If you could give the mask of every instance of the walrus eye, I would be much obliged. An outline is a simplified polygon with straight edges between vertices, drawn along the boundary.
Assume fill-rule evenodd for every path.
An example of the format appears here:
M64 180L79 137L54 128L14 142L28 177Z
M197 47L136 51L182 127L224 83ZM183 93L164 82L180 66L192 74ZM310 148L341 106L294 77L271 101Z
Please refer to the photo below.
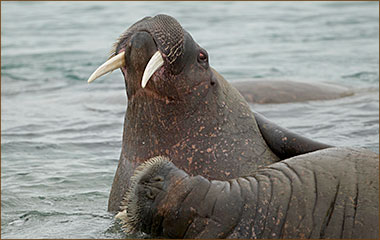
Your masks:
M206 53L202 52L200 52L198 56L198 61L201 62L206 62L208 58Z

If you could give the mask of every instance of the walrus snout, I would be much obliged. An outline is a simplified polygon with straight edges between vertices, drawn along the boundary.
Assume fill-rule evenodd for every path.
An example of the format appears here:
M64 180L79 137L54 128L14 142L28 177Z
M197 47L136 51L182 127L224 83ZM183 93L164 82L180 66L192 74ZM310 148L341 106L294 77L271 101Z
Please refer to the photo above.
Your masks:
M174 166L166 157L156 157L147 161L141 165L135 170L135 174L131 178L131 183L130 187L126 193L121 205L121 210L126 212L126 217L120 217L123 223L123 227L129 232L131 232L144 229L145 232L149 233L155 230L152 229L154 219L160 219L161 217L155 213L151 212L152 206L157 204L159 201L159 194L166 191L165 178Z
M149 63L151 58L157 51L157 47L156 43L153 38L150 34L144 31L140 31L133 34L130 38L126 45L119 51L125 52L125 60L126 66L121 69L124 75L126 83L128 87L127 90L128 96L132 96L140 89L145 87L147 80L143 85L144 77L147 78L146 73L148 72L150 78L154 73L158 69L153 69L149 68Z
M181 237L187 225L186 223L181 227L172 228L170 222L175 218L179 205L193 188L183 188L183 185L189 177L186 173L178 169L175 165L170 162L168 158L159 156L150 159L138 167L131 179L131 184L122 203L121 208L125 216L119 217L122 221L124 229L128 232L142 231L153 236L167 235Z
M119 55L124 53L125 49L133 36L137 33L146 32L144 33L149 34L154 41L157 49L154 53L159 53L160 58L158 63L163 64L165 61L168 65L172 66L176 65L182 58L184 50L185 31L184 30L177 20L170 16L161 14L154 17L146 17L134 24L122 34L112 48L110 60ZM118 64L111 68L101 69L102 71L98 73L99 68L96 70L97 74L93 74L88 81L89 83L93 81L97 78L119 67L123 66L123 64ZM157 68L153 69L150 74L150 75L142 86L144 88L147 81ZM172 67L171 71L176 71L178 67ZM153 53L151 56L155 56Z

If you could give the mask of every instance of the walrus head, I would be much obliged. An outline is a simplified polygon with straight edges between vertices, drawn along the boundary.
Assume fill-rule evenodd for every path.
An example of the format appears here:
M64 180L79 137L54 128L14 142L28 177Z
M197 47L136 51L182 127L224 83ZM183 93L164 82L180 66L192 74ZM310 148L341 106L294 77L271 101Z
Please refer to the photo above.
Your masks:
M154 17L147 17L139 21L133 25L122 34L114 45L112 52L111 58L94 72L87 82L91 82L97 78L115 69L120 68L124 76L127 89L128 100L130 101L135 97L142 95L146 95L169 102L174 101L184 101L188 95L194 91L199 91L199 86L204 85L215 84L212 80L212 73L209 69L208 56L207 52L199 46L174 18L166 15L158 15Z
M125 194L121 206L122 211L116 216L121 222L126 233L133 233L137 231L141 231L149 234L154 237L159 236L165 236L173 238L183 238L184 235L189 225L192 221L188 221L196 216L191 209L187 207L185 199L192 189L196 188L197 184L202 177L198 177L190 181L189 175L179 169L166 157L158 156L146 161L137 168L131 178L131 183L129 188ZM182 210L180 215L178 209ZM174 228L173 221L176 223Z

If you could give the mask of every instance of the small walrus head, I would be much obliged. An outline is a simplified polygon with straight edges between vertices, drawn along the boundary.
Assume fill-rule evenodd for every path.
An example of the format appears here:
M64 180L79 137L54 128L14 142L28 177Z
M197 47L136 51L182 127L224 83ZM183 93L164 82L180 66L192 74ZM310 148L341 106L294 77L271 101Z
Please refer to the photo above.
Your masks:
M139 95L148 95L157 99L168 101L184 101L190 94L195 92L198 97L208 89L210 84L214 85L212 70L210 72L207 52L199 46L174 18L166 15L158 15L154 17L146 17L134 24L122 34L114 45L110 59L96 70L87 81L90 82L110 71L120 68L124 76L127 88L128 99L130 100Z
M137 231L141 231L149 234L152 236L169 236L179 238L183 237L184 232L187 228L188 222L181 224L177 215L180 204L190 190L185 183L189 177L186 173L179 169L166 157L159 156L149 159L138 167L131 178L131 183L129 188L125 195L121 205L121 212L115 217L121 220L123 227L127 233L132 233ZM176 228L173 228L171 222L177 218Z

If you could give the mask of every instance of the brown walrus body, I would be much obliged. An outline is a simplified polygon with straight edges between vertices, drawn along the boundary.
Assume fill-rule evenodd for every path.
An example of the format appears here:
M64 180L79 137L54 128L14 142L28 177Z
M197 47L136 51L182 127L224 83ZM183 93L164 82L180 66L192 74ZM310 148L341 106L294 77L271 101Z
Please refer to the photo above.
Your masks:
M195 98L182 102L168 102L152 98L149 93L142 92L132 100L128 101L128 106L125 120L123 140L123 147L119 164L113 184L109 202L110 210L118 210L121 198L126 189L124 184L130 177L134 169L141 163L147 159L159 155L164 155L176 159L175 163L187 172L196 175L200 174L217 179L226 179L250 173L256 169L280 160L270 149L263 138L255 120L254 115L247 104L235 89L229 87L227 82L221 78L215 79L215 83L212 87L209 82L199 86L199 91L205 97L201 98L195 93L190 94Z
M162 155L175 159L174 163L190 174L206 176L215 179L227 179L249 174L259 168L278 161L283 157L274 153L263 137L255 118L247 103L235 88L231 87L225 79L209 66L207 52L199 46L174 18L164 15L159 15L153 18L145 18L135 24L123 34L116 45L115 56L123 52L125 64L121 69L125 79L128 98L128 105L124 123L123 146L119 163L113 183L109 200L109 211L119 211L120 202L127 186L128 181L134 169L145 160L158 155ZM158 51L163 59L163 65L155 71L144 89L141 80L149 60ZM327 145L304 139L312 147L300 153L328 147ZM275 142L282 141L279 137Z
M147 17L134 24L121 36L115 45L113 57L108 61L113 67L104 64L90 77L89 82L115 68L120 68L125 79L128 105L125 117L122 149L120 159L111 190L108 207L109 211L117 211L134 169L145 160L155 156L162 155L171 158L176 165L191 175L200 175L214 179L228 179L250 174L259 168L289 157L325 148L330 146L307 139L280 127L270 122L260 115L252 112L242 95L219 74L209 66L207 52L199 46L174 18L164 15L159 15L152 18ZM97 73L100 68L102 73Z
M139 167L132 179L133 183L126 195L125 203L126 214L120 214L127 230L139 230L155 236L170 238L278 238L370 238L377 239L379 235L379 168L378 155L367 150L343 148L331 148L287 159L260 169L248 176L222 181L209 180L201 176L190 176L163 157L155 157Z

